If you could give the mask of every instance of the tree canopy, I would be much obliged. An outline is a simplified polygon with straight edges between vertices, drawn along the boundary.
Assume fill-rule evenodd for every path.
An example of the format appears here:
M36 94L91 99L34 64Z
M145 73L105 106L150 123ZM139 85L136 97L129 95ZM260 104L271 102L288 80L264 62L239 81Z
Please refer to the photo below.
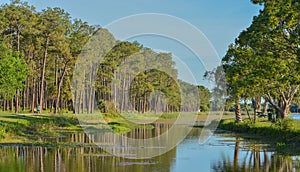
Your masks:
M264 9L260 11L259 15L254 17L251 26L240 33L234 44L230 45L227 53L223 60L223 66L226 73L226 79L228 83L229 94L236 99L251 99L258 103L262 97L270 103L277 111L278 117L287 118L290 106L295 96L299 89L300 83L299 56L300 40L300 26L299 22L300 10L300 2L293 0L276 1L268 0L253 0L253 2L263 5Z
M0 6L0 32L1 36L0 45L0 105L5 110L28 110L32 111L37 105L41 106L41 110L49 110L55 114L64 109L71 110L75 113L80 113L84 112L91 113L98 107L103 111L107 111L109 105L120 111L136 111L140 112L153 111L177 111L181 109L197 111L200 107L203 111L209 109L210 94L208 90L201 86L198 87L201 99L201 105L192 108L187 104L181 108L180 86L185 85L188 91L191 85L178 80L178 74L171 53L158 53L149 48L144 47L137 42L123 42L116 40L109 31L98 26L92 26L79 19L73 19L68 12L60 8L49 8L38 11L27 3L17 0L13 0L9 3ZM91 55L94 59L104 56L102 63L98 65L86 60ZM78 73L74 72L80 63L86 64L90 71L82 69ZM191 101L199 101L199 94L191 91L190 96ZM81 83L84 77L96 79L95 86L91 82ZM73 88L73 77L81 79ZM91 50L92 54L85 54L87 49ZM147 66L156 67L150 71ZM87 58L79 59L80 55ZM124 96L130 92L130 97ZM95 106L94 101L100 102ZM97 52L100 48L104 52ZM97 35L102 36L100 41Z

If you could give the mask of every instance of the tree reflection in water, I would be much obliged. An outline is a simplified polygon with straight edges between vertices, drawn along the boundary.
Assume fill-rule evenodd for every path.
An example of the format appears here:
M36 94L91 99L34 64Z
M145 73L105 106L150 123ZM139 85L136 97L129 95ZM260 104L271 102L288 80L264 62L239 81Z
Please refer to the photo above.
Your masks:
M95 147L67 148L56 148L34 147L23 146L9 147L4 146L0 150L0 171L7 172L31 171L50 172L50 171L57 172L65 171L76 172L84 172L93 171L106 172L129 171L133 172L144 171L170 171L171 164L176 154L176 148L163 155L152 159L138 160L130 160L112 156L106 153L99 148Z
M92 133L88 134L82 133L70 133L66 137L47 139L45 137L43 141L55 143L56 142L62 143L58 147L24 146L20 145L10 146L0 146L0 172L21 172L25 171L56 172L64 171L77 172L86 172L91 171L108 172L131 171L129 172L152 171L164 171L168 172L171 171L171 167L176 155L176 148L175 148L163 155L149 159L138 160L121 158L122 157L116 157L104 151L100 146L92 144L94 141L106 143L110 143L114 138L113 136L101 133L94 134ZM164 132L168 132L169 125L163 125L157 124L159 129L154 131L142 129L136 129L129 133L128 132L128 137L137 138L151 138ZM119 151L120 147L115 147L116 151ZM105 146L109 146L114 147L114 145L102 145ZM148 151L155 150L150 148Z
M113 143L114 139L112 135L100 133L96 134L91 133L87 134L83 133L71 133L65 137L59 138L45 139L46 142L61 142L58 146L52 147L29 146L15 145L0 146L0 172L21 172L25 171L56 172L60 171L81 172L95 171L104 172L120 172L124 171L137 172L157 172L182 171L186 169L194 169L191 171L202 171L199 167L204 163L209 164L210 160L218 160L212 166L207 168L213 171L224 171L233 172L238 171L269 172L300 171L300 161L295 159L295 157L283 156L270 152L264 144L256 144L250 141L244 140L230 136L230 144L228 144L226 137L214 136L211 143L201 145L197 145L199 136L202 130L199 128L194 128L183 143L178 148L174 148L170 151L160 156L148 159L142 159L138 160L116 157L106 152L100 147L93 144L93 141L107 143ZM137 129L126 135L130 138L152 138L163 133L168 133L169 125L157 124L154 130ZM123 147L105 144L101 147L106 146L114 148L120 151ZM153 148L143 148L147 151L157 151L154 146ZM226 149L228 151L225 156L221 156L222 151ZM208 162L199 161L204 156ZM219 151L211 151L216 148ZM222 139L221 145L219 140ZM126 139L123 143L126 144ZM218 154L211 154L215 152Z
M237 137L236 141L233 159L229 156L223 156L220 161L212 165L212 170L218 172L287 172L300 171L300 161L296 157L280 155L276 153L267 152L266 148L262 145L243 141L243 142Z

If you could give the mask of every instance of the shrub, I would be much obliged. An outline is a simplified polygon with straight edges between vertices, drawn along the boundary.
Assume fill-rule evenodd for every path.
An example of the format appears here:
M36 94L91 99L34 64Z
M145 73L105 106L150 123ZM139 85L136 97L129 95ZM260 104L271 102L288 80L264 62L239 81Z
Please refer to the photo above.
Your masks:
M274 123L273 127L277 128L284 131L293 131L295 128L294 123L292 119L279 119Z

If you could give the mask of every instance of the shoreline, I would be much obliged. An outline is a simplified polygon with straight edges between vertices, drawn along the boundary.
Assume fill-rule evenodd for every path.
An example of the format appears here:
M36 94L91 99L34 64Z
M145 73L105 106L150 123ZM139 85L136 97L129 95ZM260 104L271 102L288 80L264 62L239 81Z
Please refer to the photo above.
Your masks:
M265 120L258 121L257 123L253 124L248 120L245 120L241 123L236 123L234 119L222 119L219 124L218 129L229 131L242 137L242 138L253 139L266 142L275 148L278 153L287 154L295 154L300 155L300 121L289 119L285 121L284 120L277 122L272 122Z

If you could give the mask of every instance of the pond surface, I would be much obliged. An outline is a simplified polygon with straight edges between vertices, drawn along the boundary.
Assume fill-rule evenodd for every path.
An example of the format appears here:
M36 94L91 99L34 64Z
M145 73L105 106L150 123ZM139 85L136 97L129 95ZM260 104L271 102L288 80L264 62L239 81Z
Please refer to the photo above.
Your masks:
M71 172L87 172L91 171L102 172L174 172L182 172L231 171L300 171L300 159L296 156L283 156L276 153L269 145L253 140L246 140L232 134L220 131L216 133L204 144L200 145L198 142L202 129L200 128L193 128L190 133L180 144L164 154L151 158L138 160L134 159L129 159L113 156L103 150L102 146L93 145L88 134L80 133L73 134L64 133L65 137L49 139L47 141L61 142L60 146L50 147L29 146L15 145L0 145L0 172L17 172L22 171L37 172L35 171L48 172L64 171ZM148 138L166 132L170 126L166 124L158 124L155 129L138 129L126 135L129 137ZM110 139L109 136L105 138L103 132L98 135L93 135L93 138ZM64 145L63 142L71 142L75 144L74 146ZM147 151L154 151L158 149L157 147L150 147Z

